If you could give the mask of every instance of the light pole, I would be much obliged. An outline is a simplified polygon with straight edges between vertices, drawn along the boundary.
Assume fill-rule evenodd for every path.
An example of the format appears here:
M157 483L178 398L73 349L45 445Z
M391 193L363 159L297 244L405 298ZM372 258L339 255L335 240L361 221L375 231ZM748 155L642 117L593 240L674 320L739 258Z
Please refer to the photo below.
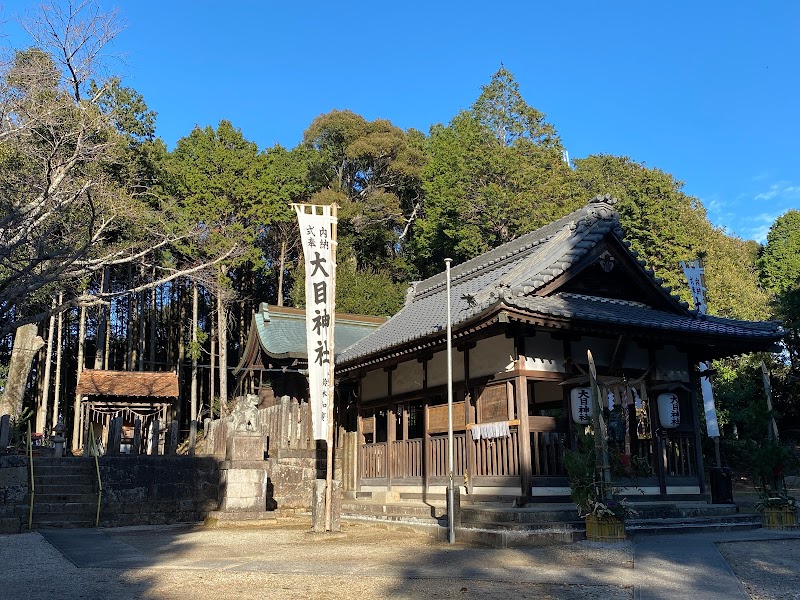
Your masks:
M452 336L451 313L451 289L450 270L452 259L446 257L446 293L447 309L446 313L447 321L447 384L448 406L448 471L449 475L448 486L448 523L449 543L455 543L454 500L454 472L453 407L453 383L452 360Z

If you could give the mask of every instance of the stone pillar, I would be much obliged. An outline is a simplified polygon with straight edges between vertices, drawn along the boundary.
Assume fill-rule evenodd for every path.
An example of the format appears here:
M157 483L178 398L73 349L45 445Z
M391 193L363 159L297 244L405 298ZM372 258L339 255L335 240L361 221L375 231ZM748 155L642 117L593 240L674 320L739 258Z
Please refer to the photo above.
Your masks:
M141 449L142 429L142 423L140 418L136 417L134 421L134 428L131 455L138 455Z
M326 483L325 479L316 479L313 490L312 503L312 531L316 533L325 533L325 495Z
M150 455L158 455L160 432L160 424L158 419L154 418L151 423L148 437L147 452Z
M193 419L190 423L190 430L189 447L188 452L189 456L194 456L195 454L197 439L197 421Z
M83 428L83 456L90 456L92 449L96 446L91 439L94 435L91 423L89 405L85 403L82 403L80 409L84 419ZM80 417L76 415L74 418L78 419ZM72 447L75 448L75 443L73 442Z
M331 508L330 524L332 532L341 532L342 497L342 482L339 480L333 480L332 483Z
M171 455L175 455L177 451L179 430L179 425L177 420L172 420L169 427L168 436L168 440L166 440L165 454Z
M122 417L118 416L111 419L109 423L109 427L108 444L106 454L111 455L115 455L120 453L122 426Z
M10 415L3 415L0 419L0 454L5 454L9 445L10 441Z

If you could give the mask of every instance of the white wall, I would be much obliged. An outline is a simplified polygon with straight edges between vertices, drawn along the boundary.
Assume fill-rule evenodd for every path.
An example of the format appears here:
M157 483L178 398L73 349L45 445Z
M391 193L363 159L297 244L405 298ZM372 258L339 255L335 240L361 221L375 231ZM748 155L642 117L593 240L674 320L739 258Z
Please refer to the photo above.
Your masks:
M546 333L542 333L532 337L526 337L524 341L525 349L525 368L531 370L553 372L565 372L563 348L563 341L553 339L551 335Z
M685 353L679 352L674 346L667 346L655 351L656 367L655 378L659 380L689 382L689 368L688 359Z
M515 353L514 340L503 335L499 335L491 338L479 340L474 348L469 351L469 360L470 378L477 377L513 370Z
M381 368L367 373L361 383L361 401L367 401L388 397L388 377L386 372Z
M446 350L435 354L428 364L428 387L433 387L447 384L447 355ZM452 354L453 382L463 381L464 377L464 358L463 353L454 348Z
M392 392L393 396L407 392L422 390L423 386L423 365L415 359L400 364L391 374L392 378Z
M584 336L578 341L571 342L572 357L574 362L580 364L588 364L587 350L591 350L595 364L598 366L609 366L617 341L616 339L589 337Z

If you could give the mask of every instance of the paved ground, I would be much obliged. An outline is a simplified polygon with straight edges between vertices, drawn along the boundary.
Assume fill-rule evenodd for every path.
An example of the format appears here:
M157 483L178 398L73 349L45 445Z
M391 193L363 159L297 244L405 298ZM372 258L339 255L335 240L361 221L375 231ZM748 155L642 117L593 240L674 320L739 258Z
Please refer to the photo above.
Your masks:
M54 531L0 537L0 598L7 600L42 598L193 600L236 598L245 593L251 598L302 598L325 599L362 598L481 598L499 600L535 598L592 599L663 599L690 598L715 599L758 598L800 599L800 532L753 532L643 537L636 541L617 544L582 543L523 549L493 549L451 545L409 533L383 530L365 525L347 525L341 534L319 536L309 533L307 521L249 529L176 526Z

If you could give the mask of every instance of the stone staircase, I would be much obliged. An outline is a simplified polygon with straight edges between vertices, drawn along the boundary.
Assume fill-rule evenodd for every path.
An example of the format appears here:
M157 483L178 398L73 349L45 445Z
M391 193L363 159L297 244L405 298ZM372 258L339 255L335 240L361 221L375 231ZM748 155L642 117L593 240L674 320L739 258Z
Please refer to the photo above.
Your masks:
M94 459L81 457L67 457L58 459L41 457L34 457L34 475L35 489L33 519L33 528L56 528L95 527L98 495L97 477Z
M461 496L461 526L456 528L456 538L461 541L497 547L529 546L571 542L585 539L585 521L578 516L575 504L565 502L539 503L523 506L512 506L513 502L472 503ZM755 514L738 514L736 505L715 505L694 501L637 501L634 505L639 514L626 520L626 533L629 538L646 535L689 533L755 529L761 527L760 518ZM342 512L343 519L414 531L443 539L447 536L447 521L446 506L442 499L430 498L425 503L417 498L388 503L375 501L367 494L360 494L343 501Z

